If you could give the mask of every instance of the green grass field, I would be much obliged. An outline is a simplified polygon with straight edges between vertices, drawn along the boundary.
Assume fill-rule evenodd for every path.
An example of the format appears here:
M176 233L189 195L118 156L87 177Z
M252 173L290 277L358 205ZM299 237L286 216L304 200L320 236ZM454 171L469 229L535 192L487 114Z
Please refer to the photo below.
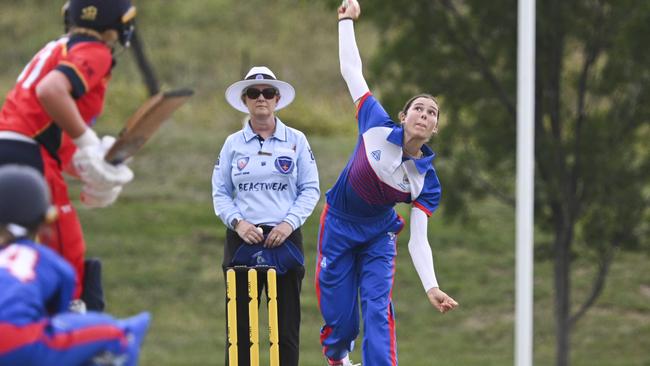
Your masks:
M193 144L186 143L198 126L176 118L132 164L137 176L114 207L103 210L81 211L92 255L101 256L105 264L109 311L122 316L147 308L154 313L154 323L143 354L143 365L222 365L224 355L224 285L220 267L225 228L213 214L210 196L210 176L215 153L225 136L220 126L207 127ZM430 240L434 249L437 271L442 287L462 304L457 311L443 315L437 313L427 302L406 248L407 234L401 236L394 295L397 314L399 358L403 365L507 365L513 363L514 263L513 218L511 209L494 202L484 202L475 207L476 221L469 225L446 221L439 211L430 222ZM597 304L579 324L573 338L573 365L647 365L649 361L650 333L647 254L619 254L604 292ZM323 201L304 227L307 270L303 291L302 365L322 365L318 338L321 323L313 287L314 263L318 217ZM535 273L535 360L537 365L552 365L554 350L551 275L551 263L537 263ZM311 139L321 172L323 190L330 186L347 157L354 139L345 136L315 137ZM593 270L582 263L576 263L576 301L588 290ZM358 350L352 354L360 359Z
M115 205L98 211L79 208L88 244L88 254L103 259L108 311L121 318L146 309L153 313L153 324L142 353L141 366L223 365L225 344L224 283L220 268L225 228L213 212L210 179L216 157L226 136L239 128L243 116L228 106L223 97L224 90L253 64L268 64L280 78L290 81L298 91L297 101L279 115L286 123L306 131L319 165L323 193L332 185L355 143L354 111L338 69L334 13L319 2L290 0L263 2L153 0L139 3L141 29L150 57L166 87L192 86L197 92L131 164L136 176ZM441 316L428 303L406 248L408 233L400 236L394 297L397 313L398 351L401 365L512 366L514 349L514 209L490 200L473 204L469 222L455 222L444 218L444 196L441 210L430 219L430 239L434 252L437 274L443 289L459 301L460 309ZM572 338L572 366L650 366L650 255L646 253L618 253L603 294L575 329ZM0 90L3 96L8 91L23 65L39 47L61 29L58 14L59 3L46 0L8 0L0 3ZM323 365L318 337L321 324L313 283L318 219L324 198L303 228L307 264L302 299L301 366ZM130 55L124 54L120 58L98 129L102 133L116 134L125 118L147 97ZM535 365L553 365L555 352L551 262L535 263ZM577 307L589 291L594 269L580 260L574 266L572 303ZM364 23L360 43L364 57L370 57L377 46L374 30ZM77 198L80 185L72 181L72 195ZM353 360L360 360L360 347L352 353ZM407 206L397 207L405 215Z

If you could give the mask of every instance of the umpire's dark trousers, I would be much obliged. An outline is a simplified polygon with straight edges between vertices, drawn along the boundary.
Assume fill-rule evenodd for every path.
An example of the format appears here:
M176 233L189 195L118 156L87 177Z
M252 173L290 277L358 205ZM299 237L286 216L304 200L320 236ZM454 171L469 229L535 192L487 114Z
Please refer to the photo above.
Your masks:
M299 345L301 316L300 299L301 286L305 271L304 267L299 267L277 277L277 296L280 366L299 366ZM248 304L249 299L248 294L247 272L237 272L236 280L237 302L237 314L238 354L239 366L250 366L250 354ZM241 245L247 245L233 230L227 230L223 267L225 276L225 272L237 248ZM263 291L267 295L266 273L258 270L258 298L262 301L259 296ZM297 229L288 237L303 253L303 243L301 231ZM228 365L228 342L226 337L225 365ZM268 351L268 346L260 344L260 355ZM262 226L266 235L272 228ZM267 324L260 324L259 329L268 329ZM226 305L226 320L228 314Z

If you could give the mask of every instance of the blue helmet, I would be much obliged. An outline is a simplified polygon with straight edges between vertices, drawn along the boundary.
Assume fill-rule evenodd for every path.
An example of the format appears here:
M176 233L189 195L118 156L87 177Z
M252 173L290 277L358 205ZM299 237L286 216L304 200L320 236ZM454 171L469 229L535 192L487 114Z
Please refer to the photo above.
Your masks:
M99 32L111 29L118 31L120 43L125 46L128 46L134 27L133 21L136 15L136 8L132 5L131 0L69 0L63 7L64 20L67 25L92 29Z
M29 166L13 165L0 166L0 227L6 228L16 236L23 236L37 228L41 223L52 220L55 211L50 204L49 190L43 177L37 170Z

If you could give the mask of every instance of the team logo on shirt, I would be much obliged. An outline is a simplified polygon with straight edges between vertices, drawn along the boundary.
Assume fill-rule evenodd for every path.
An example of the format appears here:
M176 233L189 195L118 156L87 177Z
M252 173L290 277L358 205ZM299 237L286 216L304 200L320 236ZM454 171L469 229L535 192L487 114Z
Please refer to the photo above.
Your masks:
M397 185L405 191L409 191L410 190L409 187L411 185L408 175L404 174L404 175L402 178L402 183L397 183Z
M90 63L86 60L84 60L79 67L80 67L87 76L88 78L92 78L95 73L95 71Z
M275 166L278 171L284 174L288 174L291 173L294 167L294 162L292 158L287 156L281 156L275 159Z
M379 161L381 158L381 150L376 150L371 152L371 156L377 161Z
M408 177L405 173L404 175L401 183L397 183L399 184L397 185L405 191L409 191L410 182Z
M240 171L246 167L248 163L250 158L249 157L245 157L237 160L237 167L239 171Z

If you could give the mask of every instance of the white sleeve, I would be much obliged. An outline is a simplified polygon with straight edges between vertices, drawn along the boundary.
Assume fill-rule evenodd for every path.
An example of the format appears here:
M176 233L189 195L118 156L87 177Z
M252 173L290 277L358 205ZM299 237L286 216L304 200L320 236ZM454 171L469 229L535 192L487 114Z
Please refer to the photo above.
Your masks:
M422 210L416 207L412 207L410 219L410 237L408 247L413 263L423 285L425 291L435 287L439 287L436 277L434 268L432 252L427 237L427 223L428 217Z
M339 20L339 54L341 74L347 85L352 98L355 102L368 92L369 88L364 78L362 71L362 63L358 48L356 43L354 29L354 22L350 19Z

